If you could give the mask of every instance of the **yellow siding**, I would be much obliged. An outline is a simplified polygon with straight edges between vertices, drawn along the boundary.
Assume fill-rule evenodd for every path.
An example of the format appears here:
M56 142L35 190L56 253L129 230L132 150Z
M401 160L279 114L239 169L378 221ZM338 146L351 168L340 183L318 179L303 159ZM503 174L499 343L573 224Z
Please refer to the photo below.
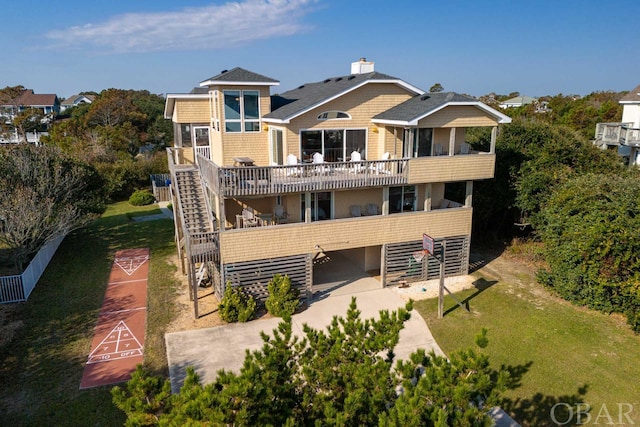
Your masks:
M418 127L436 128L447 127L464 127L487 126L497 126L497 121L485 112L476 107L470 106L449 106L419 121Z
M174 117L174 121L178 123L210 123L209 106L209 99L194 99L190 100L176 99Z
M366 204L373 203L377 204L380 210L382 207L382 193L381 189L364 189L357 191L342 191L334 193L334 208L335 218L347 218L351 217L351 213L350 206L355 205L360 205L361 210L364 214L364 208Z
M309 224L289 224L273 227L261 227L226 231L220 234L222 262L227 263L316 252L315 246L319 245L324 251L330 251L381 245L381 244L420 240L424 232L435 238L440 238L449 236L470 235L472 212L472 208L454 208L445 210L344 219L340 220L314 222Z
M261 117L269 113L271 109L270 98L270 86L210 86L211 90L215 89L219 90L217 102L217 110L221 116L220 121L220 135L212 146L212 160L218 164L228 166L233 165L233 157L248 157L253 159L256 165L265 166L270 164L269 159L268 132L264 130L267 126L261 123L260 132L248 132L228 133L224 132L224 90L258 90L260 93L259 105Z
M379 132L383 129L373 125L370 121L372 117L412 97L406 90L393 84L368 84L337 99L322 105L292 120L287 133L287 153L293 153L300 158L300 150L299 131L306 129L340 129L344 128L357 129L367 129L367 160L379 159L386 149L380 146ZM318 121L316 116L325 111L344 111L351 115L351 120L332 120ZM374 132L373 128L378 129L378 133Z
M409 160L409 176L408 180L410 184L465 181L470 180L488 179L493 178L494 174L495 160L495 155L491 154L477 154L473 155L444 156L415 158Z

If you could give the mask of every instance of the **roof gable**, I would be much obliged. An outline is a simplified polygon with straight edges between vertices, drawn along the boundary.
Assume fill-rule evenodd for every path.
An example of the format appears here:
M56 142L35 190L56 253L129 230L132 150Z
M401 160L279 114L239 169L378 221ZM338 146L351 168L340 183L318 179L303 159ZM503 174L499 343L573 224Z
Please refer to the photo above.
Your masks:
M34 94L32 90L27 90L18 98L17 103L18 105L29 106L53 106L57 104L58 100L57 95L53 94Z
M201 82L199 86L207 86L219 84L236 85L279 85L279 81L263 75L249 71L239 67L236 67L230 70L225 70L219 74Z
M458 105L467 106L474 106L489 114L497 119L498 123L511 123L511 118L472 97L452 92L442 92L438 93L431 93L415 96L408 100L379 114L372 118L373 122L409 126L416 126L420 120L439 111L448 106Z
M621 98L620 103L640 103L640 85L639 85L633 89L627 94L625 96Z
M272 122L286 123L310 110L346 94L366 84L385 83L392 83L405 88L409 93L422 94L422 90L395 77L376 72L361 74L355 74L329 78L319 82L303 84L297 88L272 97L272 112L264 116L265 121Z

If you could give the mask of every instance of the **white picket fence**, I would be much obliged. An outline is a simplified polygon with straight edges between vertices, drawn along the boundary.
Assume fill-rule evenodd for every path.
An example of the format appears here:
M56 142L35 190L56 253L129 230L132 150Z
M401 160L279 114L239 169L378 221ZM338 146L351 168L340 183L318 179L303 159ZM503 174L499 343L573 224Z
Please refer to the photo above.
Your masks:
M0 303L9 303L26 301L35 287L37 283L65 236L62 235L49 242L41 248L21 275L0 276Z

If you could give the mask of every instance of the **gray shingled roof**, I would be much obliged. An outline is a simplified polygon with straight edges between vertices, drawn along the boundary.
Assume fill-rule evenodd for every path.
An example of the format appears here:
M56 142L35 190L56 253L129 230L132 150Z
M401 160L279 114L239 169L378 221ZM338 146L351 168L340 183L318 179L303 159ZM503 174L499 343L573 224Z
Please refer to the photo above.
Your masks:
M366 82L372 80L388 80L391 82L400 82L407 87L412 87L412 86L395 77L377 72L372 72L368 73L348 75L344 76L328 78L323 81L303 84L297 88L272 97L272 112L264 116L268 119L287 120L309 109L321 104ZM411 90L417 90L416 87Z
M209 90L209 88L207 87L194 87L190 92L190 94L208 94Z
M640 85L639 85L633 89L627 94L625 96L621 98L620 102L640 102Z
M236 67L230 70L225 70L219 74L203 81L201 85L206 82L236 82L259 83L279 83L279 81L266 76L249 71L239 67Z
M439 109L449 103L478 103L479 101L472 97L452 92L441 92L439 93L428 93L421 95L417 95L406 101L390 109L375 116L372 120L384 120L408 122L421 118Z

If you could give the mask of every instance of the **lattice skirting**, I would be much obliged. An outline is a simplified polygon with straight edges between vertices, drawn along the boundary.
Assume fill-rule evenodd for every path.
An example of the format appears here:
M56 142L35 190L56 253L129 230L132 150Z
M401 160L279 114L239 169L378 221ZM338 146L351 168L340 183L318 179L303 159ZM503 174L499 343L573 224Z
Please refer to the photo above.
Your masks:
M440 263L435 257L425 256L421 259L413 254L422 249L422 240L384 245L384 265L383 270L384 286L397 285L400 281L413 282L439 278ZM435 239L434 244L434 252L439 256L442 248L442 242L446 239L445 268L445 277L467 274L469 265L469 236L457 236L444 239Z
M216 296L221 299L227 285L240 286L257 300L264 301L268 296L267 284L275 274L287 275L291 279L292 285L299 290L301 299L306 299L311 296L312 274L312 259L310 254L294 256L274 258L235 263L223 264L222 269L222 276L216 289Z

